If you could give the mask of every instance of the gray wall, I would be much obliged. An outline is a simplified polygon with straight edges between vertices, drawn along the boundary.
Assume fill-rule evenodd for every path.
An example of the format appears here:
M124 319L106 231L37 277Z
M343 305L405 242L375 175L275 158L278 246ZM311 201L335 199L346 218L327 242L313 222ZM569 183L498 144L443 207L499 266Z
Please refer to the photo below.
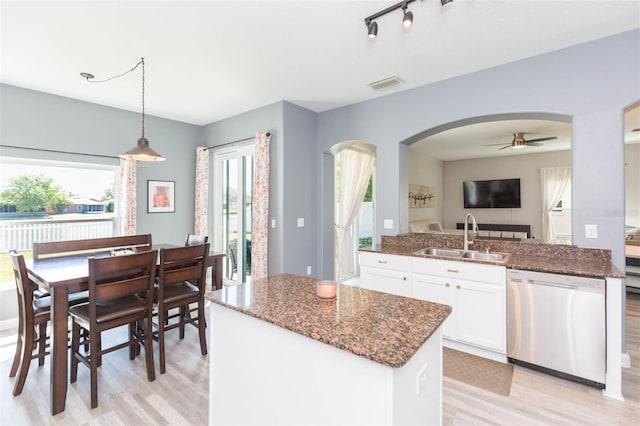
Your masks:
M315 191L317 168L315 149L317 142L317 114L313 112L289 103L284 103L285 128L284 135L285 144L284 161L285 168L283 185L284 201L283 209L284 229L283 251L285 254L284 271L303 275L307 275L307 266L311 266L311 276L320 277L318 266L318 243L316 233L319 224L318 201ZM305 227L297 227L297 218L303 218Z
M640 99L640 29L614 36L399 93L333 110L319 114L318 152L326 152L333 144L350 139L362 139L377 145L377 235L407 231L407 208L399 190L400 184L407 182L406 146L401 144L419 140L430 129L453 121L492 114L542 112L565 114L573 117L572 139L573 199L573 242L579 246L612 249L614 263L619 269L624 266L623 228L624 214L623 135L624 109ZM599 239L585 239L585 224L597 224ZM394 230L382 230L383 219L394 219ZM332 271L331 261L324 256L323 271ZM334 242L324 233L324 252ZM332 218L323 216L323 228L329 227Z
M29 148L35 148L109 156L116 156L134 147L141 134L141 114L7 85L0 84L0 144ZM152 116L145 116L145 135L154 149L165 157L167 161L155 163L151 168L137 168L137 233L152 233L154 242L183 244L186 232L193 232L194 219L193 215L195 167L195 149L200 139L201 127ZM147 180L164 180L175 181L176 213L147 213ZM7 157L43 158L55 160L119 165L118 159L66 154L54 154L35 151L0 147L0 155Z
M316 145L317 123L317 114L288 102L282 101L207 125L203 131L203 145L215 146L252 136L258 131L271 132L270 159L270 193L269 224L274 218L277 226L269 229L269 274L285 272L306 274L307 266L311 266L313 276L318 269L316 229L318 225L317 206L317 198L314 194L316 171L314 154ZM297 227L297 218L304 218L304 227ZM211 217L210 228L214 229Z

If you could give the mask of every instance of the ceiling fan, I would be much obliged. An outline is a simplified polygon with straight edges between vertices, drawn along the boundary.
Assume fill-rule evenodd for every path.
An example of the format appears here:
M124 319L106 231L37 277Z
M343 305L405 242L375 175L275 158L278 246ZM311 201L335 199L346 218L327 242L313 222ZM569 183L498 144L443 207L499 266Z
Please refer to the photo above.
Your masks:
M557 139L557 136L548 137L526 140L524 137L525 132L517 132L513 134L513 139L511 143L507 144L502 143L485 145L486 146L494 146L505 145L501 148L499 150L505 149L510 147L514 149L519 149L524 148L528 146L540 146L543 144L539 142Z

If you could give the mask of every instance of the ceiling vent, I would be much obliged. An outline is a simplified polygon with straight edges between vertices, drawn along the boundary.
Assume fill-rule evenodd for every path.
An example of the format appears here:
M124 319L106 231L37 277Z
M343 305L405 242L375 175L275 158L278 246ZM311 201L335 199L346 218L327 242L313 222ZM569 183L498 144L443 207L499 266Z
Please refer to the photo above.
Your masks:
M397 86L405 82L395 75L390 77L389 77L376 81L369 83L368 85L375 90L380 90L385 89L391 87Z

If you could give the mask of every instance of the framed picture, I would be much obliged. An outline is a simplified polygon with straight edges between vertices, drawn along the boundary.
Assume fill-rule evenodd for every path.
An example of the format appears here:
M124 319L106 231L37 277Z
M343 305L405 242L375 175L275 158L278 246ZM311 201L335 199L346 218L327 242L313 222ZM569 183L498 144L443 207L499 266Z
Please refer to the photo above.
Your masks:
M410 184L409 187L409 208L431 208L435 207L435 198L434 191L433 187Z
M148 180L148 213L154 213L175 212L175 181L166 181Z

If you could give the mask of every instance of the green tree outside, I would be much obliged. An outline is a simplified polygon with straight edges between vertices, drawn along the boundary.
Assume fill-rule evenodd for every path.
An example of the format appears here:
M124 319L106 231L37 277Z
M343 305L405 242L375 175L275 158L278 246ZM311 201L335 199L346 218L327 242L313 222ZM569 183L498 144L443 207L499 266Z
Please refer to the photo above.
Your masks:
M44 208L48 207L56 209L61 209L73 204L65 195L61 187L55 184L52 178L48 178L43 175L26 174L10 178L8 187L0 193L0 204L15 205L18 212L37 212Z

